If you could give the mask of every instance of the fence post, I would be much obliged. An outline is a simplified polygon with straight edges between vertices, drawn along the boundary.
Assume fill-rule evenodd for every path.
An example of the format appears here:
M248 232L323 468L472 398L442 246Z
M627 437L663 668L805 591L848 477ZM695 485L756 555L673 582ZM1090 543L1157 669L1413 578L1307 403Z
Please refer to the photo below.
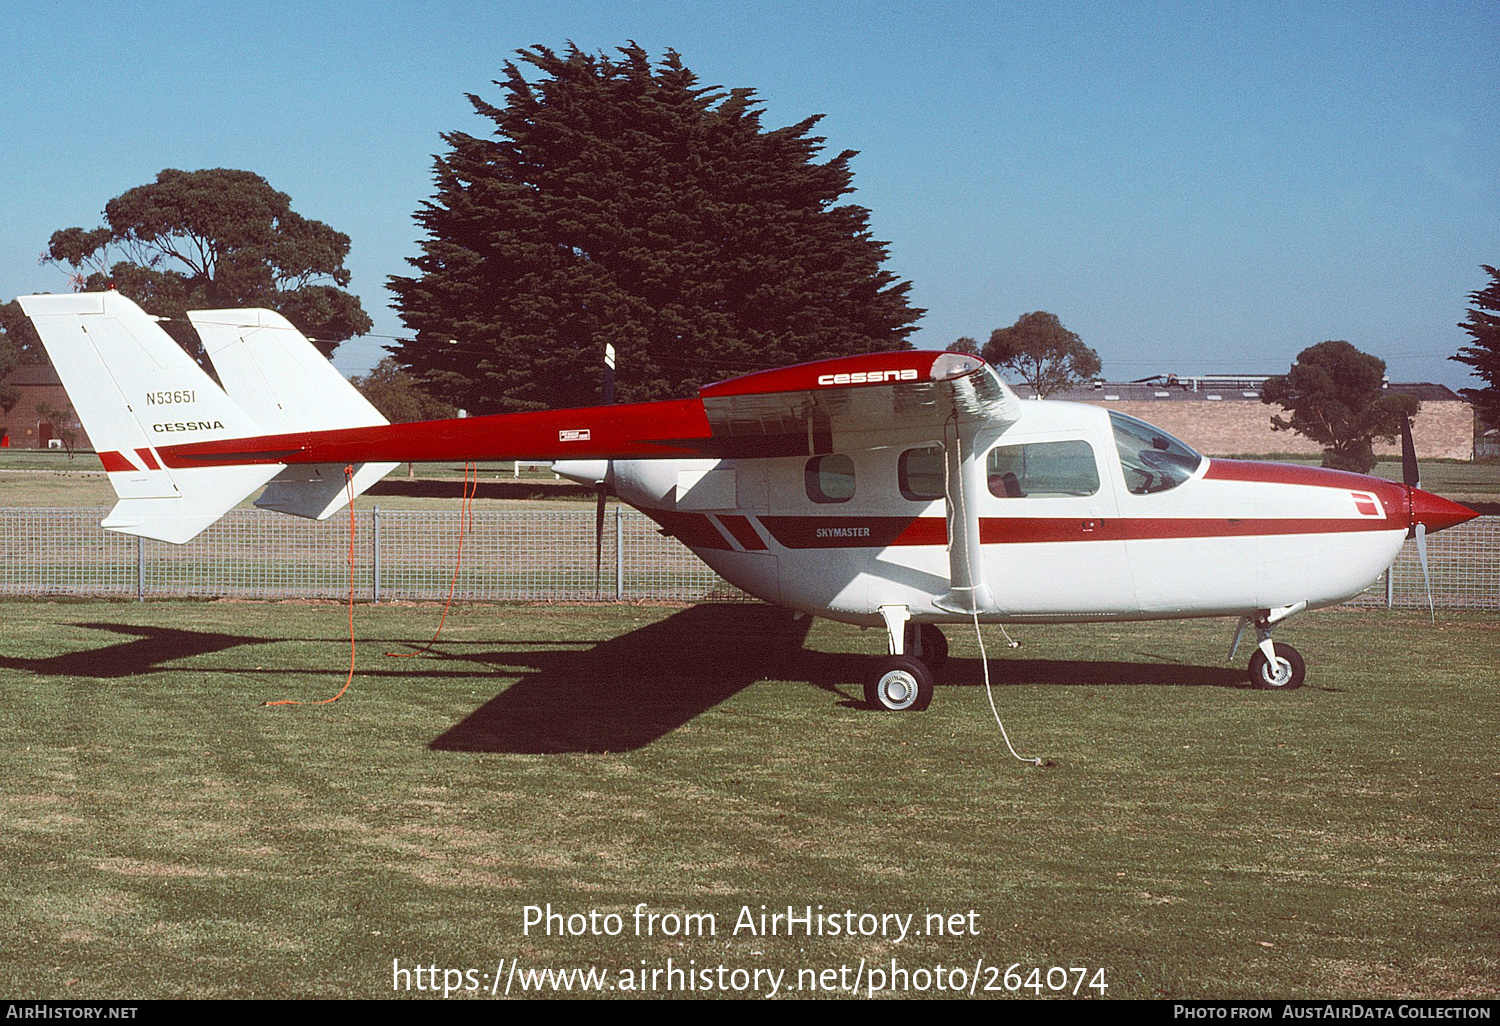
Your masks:
M1393 608L1393 584L1394 560L1386 572L1386 604L1388 609Z
M143 535L137 535L137 602L144 602L145 588L145 539Z
M623 509L617 505L615 511L615 598L618 602L623 596Z
M381 601L380 589L381 567L380 507L376 504L372 512L373 526L373 572L372 601L377 604Z

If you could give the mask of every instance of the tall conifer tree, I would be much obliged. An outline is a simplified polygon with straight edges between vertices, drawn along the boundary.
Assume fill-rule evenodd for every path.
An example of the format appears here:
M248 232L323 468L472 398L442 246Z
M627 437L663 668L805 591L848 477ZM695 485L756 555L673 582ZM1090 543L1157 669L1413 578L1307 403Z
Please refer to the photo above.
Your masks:
M620 355L618 398L627 402L692 394L697 385L744 371L831 356L903 348L921 312L906 302L910 285L881 267L887 247L870 236L866 208L836 202L851 190L850 150L818 163L823 139L810 134L819 117L765 131L753 90L704 87L672 50L655 66L644 49L632 44L611 57L533 46L505 65L503 106L468 96L478 113L495 124L491 138L447 132L448 152L436 158L436 194L415 216L426 233L414 276L391 278L397 308L416 338L396 348L396 357L438 395L475 413L597 404L604 344L612 343Z
M1470 294L1472 306L1464 323L1459 324L1473 339L1473 344L1460 348L1452 360L1470 365L1473 374L1487 383L1483 388L1461 390L1463 395L1473 403L1483 422L1489 426L1500 426L1500 270L1486 265L1483 269L1489 273L1491 280L1488 287Z

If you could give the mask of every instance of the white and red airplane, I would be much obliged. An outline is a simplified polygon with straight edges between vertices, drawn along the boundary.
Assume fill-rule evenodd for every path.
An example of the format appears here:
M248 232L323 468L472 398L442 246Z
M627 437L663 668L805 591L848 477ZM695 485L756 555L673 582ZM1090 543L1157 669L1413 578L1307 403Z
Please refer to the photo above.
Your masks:
M890 653L871 670L864 691L870 705L890 710L924 709L947 648L939 623L1085 622L1235 616L1257 633L1250 680L1266 688L1298 688L1305 662L1292 646L1271 641L1272 628L1296 612L1346 601L1388 569L1408 535L1415 535L1425 562L1425 534L1471 519L1474 511L1417 488L1415 458L1407 432L1406 483L1302 466L1208 458L1144 421L1086 404L1022 401L981 359L961 354L910 351L828 360L747 375L704 388L692 399L390 425L286 320L269 310L207 311L190 314L223 385L222 389L135 303L109 292L21 297L120 498L102 527L181 544L266 484L257 506L321 520L401 462L551 459L560 474L613 493L652 518L728 581L763 600L806 614L886 629Z

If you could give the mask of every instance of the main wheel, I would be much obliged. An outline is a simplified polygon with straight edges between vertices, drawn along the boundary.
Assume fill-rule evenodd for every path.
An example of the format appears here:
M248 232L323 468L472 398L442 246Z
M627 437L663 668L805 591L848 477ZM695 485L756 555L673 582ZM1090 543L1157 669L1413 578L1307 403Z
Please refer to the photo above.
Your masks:
M1268 662L1263 652L1257 649L1249 665L1249 678L1254 685L1262 689L1291 690L1303 685L1305 677L1305 663L1299 652L1290 645L1278 642L1274 646L1277 661L1274 667Z
M949 648L947 639L936 624L922 624L919 628L922 640L923 660L935 676L947 662Z
M927 708L933 696L933 678L927 666L912 656L887 656L877 662L872 675L865 685L865 698L870 707L887 711L920 711Z

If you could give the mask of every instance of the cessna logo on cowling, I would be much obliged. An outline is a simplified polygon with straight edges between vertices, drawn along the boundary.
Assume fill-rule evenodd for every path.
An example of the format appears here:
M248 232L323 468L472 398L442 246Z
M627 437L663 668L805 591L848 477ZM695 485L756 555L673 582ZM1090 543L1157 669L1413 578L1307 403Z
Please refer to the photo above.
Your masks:
M819 386L828 386L883 383L889 381L908 381L917 380L918 372L914 369L907 369L876 371L822 374L817 379Z

